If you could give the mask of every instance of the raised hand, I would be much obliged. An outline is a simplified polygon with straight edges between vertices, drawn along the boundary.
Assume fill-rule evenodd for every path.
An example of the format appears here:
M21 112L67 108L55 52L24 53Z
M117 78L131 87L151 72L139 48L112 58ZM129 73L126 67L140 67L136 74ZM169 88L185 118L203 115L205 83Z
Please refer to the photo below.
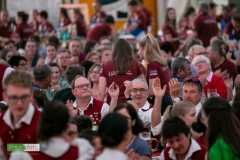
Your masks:
M132 88L133 90L132 83L131 81L124 81L124 85L126 88L124 93L125 97L129 97L131 94Z
M70 117L74 117L77 116L78 112L78 108L76 107L75 109L73 106L73 101L71 100L67 100L66 104L66 108L67 107L69 111Z
M111 98L117 98L119 95L119 91L120 93L119 88L120 87L116 84L115 83L114 81L109 87L108 90L108 94L109 94Z
M156 98L162 98L164 96L166 89L167 86L165 84L162 90L161 86L161 82L159 78L157 77L152 84L152 87L154 95Z
M177 98L180 92L181 83L179 82L177 78L173 78L169 81L170 95L172 99Z

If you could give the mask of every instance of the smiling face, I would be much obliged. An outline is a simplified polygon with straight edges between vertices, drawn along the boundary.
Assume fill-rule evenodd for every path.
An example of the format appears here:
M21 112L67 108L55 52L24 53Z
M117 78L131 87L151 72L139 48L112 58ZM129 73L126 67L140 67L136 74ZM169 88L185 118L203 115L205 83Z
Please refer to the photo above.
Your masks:
M134 100L138 106L139 108L143 107L146 102L149 95L149 93L144 82L134 82L132 83L133 89L131 93L131 94L134 98Z
M90 78L93 83L98 83L99 82L100 72L100 68L99 67L95 67L95 69L94 67L92 71L90 71Z
M60 77L60 71L58 67L56 66L51 67L52 69L52 82L53 84L57 84L58 81Z
M57 51L56 53L56 48L53 46L47 46L47 55L49 59L55 59L56 57Z
M7 63L13 55L14 54L10 51L10 53L9 51L5 57Z
M26 52L29 56L34 57L37 51L37 46L35 42L28 41L26 45Z

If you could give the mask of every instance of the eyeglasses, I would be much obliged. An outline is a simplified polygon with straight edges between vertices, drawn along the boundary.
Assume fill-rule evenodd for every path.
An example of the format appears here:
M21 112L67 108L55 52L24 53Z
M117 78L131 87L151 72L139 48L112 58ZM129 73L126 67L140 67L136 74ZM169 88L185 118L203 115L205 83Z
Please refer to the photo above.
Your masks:
M23 64L19 64L19 66L26 66L28 64L25 63L21 63Z
M73 88L81 89L79 90L84 89L84 87L89 88L91 87L91 84L87 83L88 84L83 84L75 87Z
M94 74L100 74L100 72L98 71L92 71L89 73Z
M16 96L7 96L8 99L10 103L17 103L19 99L20 100L21 100L22 103L24 103L28 101L30 97L30 95L24 95L20 97Z
M138 88L133 88L132 91L133 93L137 93L138 91L142 94L143 94L148 90L143 88L137 89Z
M77 134L79 133L73 131L69 131L68 134L68 136L73 137Z
M202 60L194 64L194 67L198 66L200 64L206 63L206 61Z

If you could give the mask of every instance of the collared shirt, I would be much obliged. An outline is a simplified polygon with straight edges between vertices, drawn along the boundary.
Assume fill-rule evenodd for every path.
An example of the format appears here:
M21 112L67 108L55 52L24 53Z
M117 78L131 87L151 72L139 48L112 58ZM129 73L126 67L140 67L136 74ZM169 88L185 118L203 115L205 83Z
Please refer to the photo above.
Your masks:
M151 117L153 108L149 109L150 108L150 104L146 99L146 102L143 107L138 110L138 115L139 117L142 121L144 125L144 128L146 128L150 126L151 124Z
M210 72L210 73L207 78L207 81L210 82L211 82L213 74L213 72Z
M41 149L40 147L41 152L53 158L58 158L65 154L69 149L70 145L77 146L78 148L78 154L79 158L77 159L81 160L92 159L92 158L94 154L94 150L93 148L87 140L80 138L75 139L72 143L69 143L65 141L62 137L53 137L47 142L41 142L40 145ZM19 155L19 152L12 152L9 160L21 159L28 160L33 160L33 158L26 152L21 152Z
M83 110L79 108L76 100L74 101L73 106L74 107L76 108L77 106L80 114L80 115L84 115L84 111L85 110L89 109L87 108L92 105L93 106L94 106L93 102L93 98L92 95L89 103L86 107L85 109ZM101 109L101 115L102 119L107 113L108 115L109 109L109 105L107 103L103 103L103 105Z
M95 159L98 160L114 160L112 159L117 160L128 160L128 158L124 153L119 150L109 148L105 148L101 155L100 155Z
M196 114L197 116L200 111L202 107L202 105L201 101L195 106L196 110Z
M184 160L189 160L193 154L195 152L201 150L201 147L200 146L195 140L191 139L191 144L188 151L187 155L186 155ZM170 149L168 153L170 158L174 160L177 160L177 156L176 155L172 149ZM165 160L164 154L164 150L163 150L160 157L160 160Z

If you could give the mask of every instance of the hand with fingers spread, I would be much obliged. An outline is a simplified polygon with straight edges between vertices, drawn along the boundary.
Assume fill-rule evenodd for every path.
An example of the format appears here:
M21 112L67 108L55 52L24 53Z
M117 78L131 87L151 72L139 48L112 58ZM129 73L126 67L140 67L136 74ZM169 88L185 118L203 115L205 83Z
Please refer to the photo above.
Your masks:
M120 90L119 92L119 87L117 84L116 85L114 81L109 87L108 89L108 93L112 99L114 98L118 98L119 94Z
M203 87L207 84L207 79L208 75L204 74L200 76L199 79Z
M223 79L226 86L228 90L232 90L233 86L233 78L231 77L232 78L226 77Z
M124 85L126 88L124 93L125 97L129 97L131 94L132 88L133 90L132 82L130 81L124 81Z
M152 84L152 87L155 98L162 99L165 93L166 89L167 86L165 85L162 90L161 86L161 82L159 78L157 77Z
M170 95L172 99L173 99L177 98L180 92L181 83L179 82L177 78L173 78L169 81Z
M227 70L224 71L219 74L220 77L224 79L227 75L229 75Z
M69 111L70 117L74 117L77 116L78 112L78 108L76 107L75 109L73 106L73 100L67 100L66 104L66 108L67 107Z

